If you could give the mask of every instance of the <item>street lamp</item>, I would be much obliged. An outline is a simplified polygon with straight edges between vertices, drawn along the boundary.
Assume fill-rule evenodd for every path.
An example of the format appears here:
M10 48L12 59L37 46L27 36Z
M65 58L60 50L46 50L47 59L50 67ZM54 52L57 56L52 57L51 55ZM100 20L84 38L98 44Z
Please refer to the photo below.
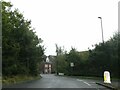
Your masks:
M103 31L102 19L102 17L98 17L101 21L101 27L102 37L102 41L104 44L104 40Z

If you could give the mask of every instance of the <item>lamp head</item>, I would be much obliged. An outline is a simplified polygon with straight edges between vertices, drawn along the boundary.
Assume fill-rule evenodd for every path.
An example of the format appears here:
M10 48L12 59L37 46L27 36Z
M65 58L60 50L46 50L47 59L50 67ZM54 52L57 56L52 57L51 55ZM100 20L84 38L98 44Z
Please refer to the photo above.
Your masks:
M102 17L97 17L100 19L102 19Z

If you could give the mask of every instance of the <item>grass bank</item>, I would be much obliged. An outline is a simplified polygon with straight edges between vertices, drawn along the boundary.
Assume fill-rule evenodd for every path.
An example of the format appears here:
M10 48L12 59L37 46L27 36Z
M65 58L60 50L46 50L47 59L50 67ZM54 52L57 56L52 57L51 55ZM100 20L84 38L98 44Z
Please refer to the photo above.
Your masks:
M15 84L20 83L27 82L28 81L40 79L41 78L40 74L39 76L33 76L21 75L17 75L17 76L3 77L2 78L2 84L5 85Z

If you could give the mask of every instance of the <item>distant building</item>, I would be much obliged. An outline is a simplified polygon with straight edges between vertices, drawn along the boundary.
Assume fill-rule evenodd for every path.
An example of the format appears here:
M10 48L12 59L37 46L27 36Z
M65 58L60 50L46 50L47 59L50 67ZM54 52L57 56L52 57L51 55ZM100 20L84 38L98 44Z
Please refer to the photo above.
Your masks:
M45 62L44 65L44 73L46 74L50 74L52 70L52 64L48 62Z
M51 62L52 66L52 71L50 72L55 73L56 73L56 56L52 55L47 56L49 57L49 61Z
M50 55L49 56L45 56L45 59L41 62L40 69L41 73L48 74L55 73L56 69L56 65L55 62L56 56Z
M52 64L49 59L47 56L46 61L43 62L43 73L48 74L50 74L52 71Z

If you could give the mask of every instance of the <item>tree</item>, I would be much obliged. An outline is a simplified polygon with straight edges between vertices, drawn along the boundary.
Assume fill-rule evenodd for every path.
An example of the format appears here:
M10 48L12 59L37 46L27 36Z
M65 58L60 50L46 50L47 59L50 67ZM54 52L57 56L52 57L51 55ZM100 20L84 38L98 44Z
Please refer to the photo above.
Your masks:
M113 35L113 37L107 41L103 44L104 43L101 43L95 46L95 50L94 48L90 53L89 60L89 67L92 67L87 69L89 70L87 71L91 72L89 73L94 75L97 76L102 76L104 71L106 70L111 72L111 76L114 77L119 77L119 61L118 57L119 51L119 44L120 40L119 33L115 33L117 34Z
M39 71L40 64L39 64L42 60L44 58L42 58L44 54L44 47L41 45L40 45L42 42L41 38L38 38L38 37L35 33L33 28L31 26L31 21L29 20L25 20L23 16L19 11L18 9L12 10L12 4L9 2L7 2L3 1L2 4L2 29L3 37L2 35L3 41L2 39L3 48L2 46L3 50L2 54L3 56L3 60L2 64L3 68L3 76L8 76L21 74L32 75L38 75Z
M56 58L56 71L58 75L59 71L61 73L66 73L67 62L66 61L66 51L64 51L64 48L60 47L58 47L57 43L56 46L56 55L57 53Z
M80 71L82 71L80 69L82 68L81 64L82 66L82 61L78 51L75 49L73 47L67 55L67 58L66 59L69 64L68 68L67 66L68 72L68 74L71 75L80 75ZM71 68L70 63L74 63L74 66L72 67ZM72 71L72 69L73 69L73 70Z
M95 44L95 48L91 50L87 51L78 52L75 48L71 48L70 52L66 53L62 53L64 52L64 49L61 48L56 45L56 50L57 54L56 59L58 68L59 68L58 70L63 72L68 75L74 75L91 76L103 76L103 72L107 70L108 71L111 73L111 77L120 77L120 69L119 71L120 67L119 63L120 61L119 57L120 55L120 45L119 47L120 41L120 32L116 33L107 41L103 43ZM71 68L70 63L74 63L74 67L72 67Z

